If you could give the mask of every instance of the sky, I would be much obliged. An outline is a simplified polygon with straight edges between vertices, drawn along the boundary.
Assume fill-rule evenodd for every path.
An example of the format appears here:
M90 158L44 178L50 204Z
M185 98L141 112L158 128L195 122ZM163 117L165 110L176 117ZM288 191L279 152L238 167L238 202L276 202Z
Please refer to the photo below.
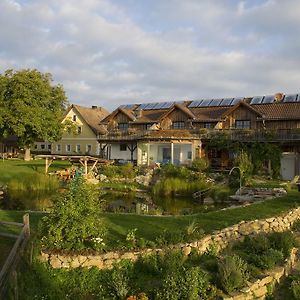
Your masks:
M21 69L28 68L51 73L55 83L62 84L66 92L69 102L86 106L99 105L111 111L121 104L167 101L196 100L206 98L218 98L263 95L273 94L277 92L290 93L300 93L300 0L107 0L0 0L0 74L7 69Z

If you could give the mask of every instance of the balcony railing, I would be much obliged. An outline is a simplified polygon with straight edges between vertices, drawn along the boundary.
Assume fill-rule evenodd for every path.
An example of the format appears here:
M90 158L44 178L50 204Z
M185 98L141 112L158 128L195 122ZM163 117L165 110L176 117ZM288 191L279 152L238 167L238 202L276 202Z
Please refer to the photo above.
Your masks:
M229 140L243 141L247 142L248 141L261 141L270 142L293 141L300 141L300 130L294 129L289 129L267 130L269 129L263 130L237 129L226 129L224 130L211 130L206 133L202 135L202 138L210 139L217 138L222 138L220 137L231 139Z
M153 139L203 139L201 140L219 139L223 138L226 139L240 141L267 141L271 142L290 141L300 141L300 129L287 129L269 130L233 129L211 129L200 128L196 129L160 130L157 131L153 130L134 131L126 130L114 131L104 135L98 135L98 141L131 141Z

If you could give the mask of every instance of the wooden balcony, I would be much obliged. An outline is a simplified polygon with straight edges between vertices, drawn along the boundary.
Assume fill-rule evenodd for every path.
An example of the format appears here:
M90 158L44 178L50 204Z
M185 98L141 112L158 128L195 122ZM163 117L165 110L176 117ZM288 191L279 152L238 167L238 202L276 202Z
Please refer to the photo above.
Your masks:
M262 142L281 142L300 141L300 129L289 129L267 130L269 129L263 130L239 129L226 129L222 130L210 130L205 133L200 135L202 139L207 139L209 140L215 138L226 138L230 140L236 141L251 142L257 141Z
M142 131L120 130L113 131L103 135L98 135L97 139L100 142L118 142L150 140L173 140L171 139L190 140L200 139L202 140L221 139L221 138L235 141L252 142L256 141L265 142L279 142L300 141L300 129L257 130L245 129L211 129L200 128L196 129L181 129L159 130L146 130Z

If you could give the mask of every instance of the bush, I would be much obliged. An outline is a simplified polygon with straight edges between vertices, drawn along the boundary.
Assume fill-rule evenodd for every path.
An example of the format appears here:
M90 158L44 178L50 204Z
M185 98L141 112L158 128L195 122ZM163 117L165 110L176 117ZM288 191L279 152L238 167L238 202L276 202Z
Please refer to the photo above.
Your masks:
M291 284L291 290L295 299L298 300L300 300L300 280L293 280Z
M176 178L187 179L191 177L193 175L191 171L185 167L181 166L177 166L172 164L167 164L162 166L160 171L162 176L166 177L167 178L171 177Z
M131 179L135 177L137 173L137 171L134 166L130 163L120 166L118 166L112 165L104 166L100 169L100 173L104 174L105 175L110 179L117 178L126 178Z
M296 246L296 241L291 231L286 231L284 232L275 232L269 235L269 238L271 247L282 252L285 258L289 256L292 248L295 246Z
M183 179L177 178L168 178L164 180L156 183L152 190L155 195L159 195L170 196L177 194L188 195L186 194L191 194L197 191L202 190L207 188L208 186L204 178L200 178L196 181L189 182L189 181Z
M190 169L191 169L198 172L202 172L208 169L209 167L209 162L207 158L197 158L199 159L195 159L192 163Z
M106 231L103 219L98 216L102 209L99 200L99 192L92 186L85 183L83 177L78 177L71 182L69 190L60 197L55 203L51 213L47 216L43 218L39 228L39 233L41 236L42 246L49 249L70 250L82 250L87 248L97 250L101 250L105 247L104 240L104 236Z
M221 287L228 293L242 287L246 282L249 276L247 270L247 263L243 261L240 257L236 255L227 256L219 261L218 266L218 276Z

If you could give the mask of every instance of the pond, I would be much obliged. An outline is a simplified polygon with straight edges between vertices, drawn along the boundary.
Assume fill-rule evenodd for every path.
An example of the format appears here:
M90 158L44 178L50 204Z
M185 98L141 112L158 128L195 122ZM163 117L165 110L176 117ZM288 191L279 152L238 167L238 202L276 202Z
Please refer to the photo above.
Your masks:
M123 192L105 191L101 191L100 200L103 204L105 210L109 212L142 213L157 215L165 214L180 215L190 214L217 210L232 205L232 203L204 204L200 203L191 197L175 197L171 198L158 196L153 196L149 193L145 192ZM57 196L59 192L41 191L43 190L26 192L22 191L14 190L9 192L6 192L2 198L0 196L0 209L15 210L47 211L52 205L52 199Z

